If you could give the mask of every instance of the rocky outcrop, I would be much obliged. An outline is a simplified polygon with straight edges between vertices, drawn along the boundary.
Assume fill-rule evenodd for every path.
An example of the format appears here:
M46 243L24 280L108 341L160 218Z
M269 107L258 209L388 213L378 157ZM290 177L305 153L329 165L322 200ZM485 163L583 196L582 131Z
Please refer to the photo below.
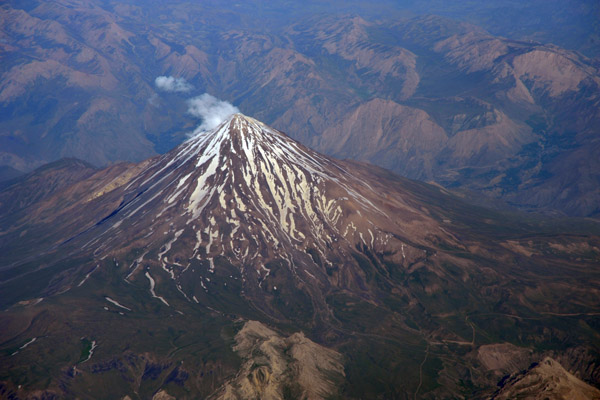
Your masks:
M547 400L581 400L600 399L600 390L585 383L564 369L558 362L549 357L544 359L541 363L532 365L527 371L516 375L503 382L502 387L492 398L499 400L510 399Z
M159 390L152 398L152 400L175 400L176 398L170 395L164 390Z
M344 373L341 354L314 343L300 332L287 337L282 336L258 321L247 321L235 337L236 344L233 349L244 361L236 377L226 383L212 399L217 400L234 400L251 399L274 400L285 398L300 398L310 400L324 399L337 393L338 385L343 381Z
M498 343L500 344L482 345L477 351L477 357L486 370L495 372L498 375L502 376L516 370L521 370L531 362L528 361L532 354L532 350L518 347L509 343Z

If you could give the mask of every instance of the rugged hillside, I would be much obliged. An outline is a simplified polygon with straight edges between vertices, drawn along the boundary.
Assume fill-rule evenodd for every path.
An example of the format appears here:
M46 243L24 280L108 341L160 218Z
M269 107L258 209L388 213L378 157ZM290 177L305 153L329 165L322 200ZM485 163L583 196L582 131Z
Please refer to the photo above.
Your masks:
M499 392L494 395L492 399L511 399L515 398L538 399L600 399L600 390L586 384L568 372L557 362L550 358L546 358L541 363L532 365L528 370L519 375L512 377L505 382Z
M409 50L415 62L413 66L418 84L408 98L400 87L387 83L391 91L374 90L368 79L362 79L362 87L371 94L337 122L312 138L310 143L320 150L339 157L350 157L372 162L413 178L437 181L446 186L475 190L525 208L553 209L576 215L596 215L598 207L598 176L587 168L594 168L595 158L588 155L595 149L598 133L600 76L593 62L578 54L555 47L528 42L518 42L495 37L473 26L455 23L438 17L424 17L392 25L363 24L367 33L360 46L381 49L392 44ZM345 43L350 34L338 33L321 42L324 48L332 47L329 42ZM401 84L402 79L394 79L395 84Z
M0 169L0 185L2 186L6 186L9 182L23 174L24 173L20 171L13 168L9 166L1 166Z
M95 172L94 168L88 164L79 160L73 159L63 159L46 165L25 176L23 176L18 180L13 180L6 183L7 188L3 190L0 196L0 209L1 207L4 215L10 215L16 211L20 211L26 209L32 204L36 204L55 194L64 190L73 184L89 177Z
M319 399L336 396L338 386L343 378L344 370L340 354L316 344L308 339L301 333L296 333L290 337L284 338L257 321L248 321L236 335L234 349L245 361L235 378L227 382L217 394L215 399L248 399L252 398L271 399L292 398Z
M597 386L599 381L597 362L600 352L596 329L599 317L600 229L595 223L578 220L555 220L497 213L470 206L441 189L399 177L377 167L327 158L248 116L234 114L214 130L201 132L167 154L136 164L122 164L96 171L72 184L67 174L61 188L0 217L0 301L4 310L0 315L0 394L6 398L49 397L144 398L172 396L179 398L239 398L255 393L274 398L290 396L358 398L389 397L490 397L505 374L514 374L549 355L578 377ZM25 177L1 193L16 196L19 187L28 188Z

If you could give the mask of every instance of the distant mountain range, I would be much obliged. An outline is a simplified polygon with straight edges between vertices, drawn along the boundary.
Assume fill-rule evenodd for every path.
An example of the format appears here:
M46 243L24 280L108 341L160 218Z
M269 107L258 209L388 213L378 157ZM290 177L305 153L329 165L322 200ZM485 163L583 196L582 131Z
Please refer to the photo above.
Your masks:
M99 170L72 158L54 163L19 178L0 192L0 365L0 398L217 398L221 399L276 398L508 398L542 379L554 385L544 393L541 383L536 394L564 392L595 394L600 377L597 327L600 316L600 227L594 221L544 218L491 211L470 205L439 187L402 178L376 166L325 157L249 116L234 114L213 130L200 132L168 153L134 164L121 163Z
M62 157L75 157L99 166L121 160L138 161L154 154L167 152L193 130L197 120L187 112L186 98L206 92L230 102L318 150L337 157L368 161L412 178L436 182L475 198L481 195L527 209L580 216L598 216L600 200L598 144L600 76L598 61L554 45L496 37L474 25L434 16L392 17L422 12L414 3L391 7L383 1L373 20L351 15L322 15L336 5L297 9L298 20L291 20L284 5L242 5L225 10L220 3L146 2L54 1L9 2L2 7L0 110L0 163L24 172ZM514 37L551 39L553 34L534 33L541 23L532 21L528 32L510 32L506 23L491 18L494 2L468 10L447 2L438 7L441 13L483 23ZM550 26L583 21L572 32L589 28L586 17L597 12L598 7L584 2L547 21ZM153 79L162 75L186 79L194 88L185 94L159 91ZM527 15L531 10L505 1L507 9ZM552 3L546 6L548 12L561 5ZM396 10L385 19L385 10Z

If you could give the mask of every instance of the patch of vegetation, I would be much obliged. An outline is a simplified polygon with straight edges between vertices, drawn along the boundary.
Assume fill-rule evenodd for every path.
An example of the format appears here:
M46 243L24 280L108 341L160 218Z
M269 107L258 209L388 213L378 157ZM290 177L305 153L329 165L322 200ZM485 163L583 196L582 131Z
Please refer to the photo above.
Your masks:
M87 338L82 338L81 341L82 347L80 357L77 363L80 363L86 360L87 360L90 355L91 350L92 352L93 345L92 341Z

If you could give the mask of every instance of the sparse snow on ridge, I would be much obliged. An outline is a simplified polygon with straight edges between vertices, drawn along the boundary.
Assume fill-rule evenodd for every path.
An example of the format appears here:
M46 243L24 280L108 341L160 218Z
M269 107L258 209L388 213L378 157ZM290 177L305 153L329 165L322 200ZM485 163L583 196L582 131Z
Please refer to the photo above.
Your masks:
M24 349L37 340L37 337L35 337L20 347L19 346L19 350L16 351L11 354L11 356L13 356L20 352L18 351Z
M142 262L145 256L148 252L147 251L142 254L142 255L132 262L132 263L129 267L130 273L129 271L128 275L124 278L126 282L130 282L128 280L135 272L138 269Z
M168 267L164 257L170 250L173 243L176 242L179 237L180 237L184 230L182 229L176 232L175 232L174 236L170 241L165 244L165 249L158 254L158 259L161 264L162 268L170 275L171 279L175 279L175 277L173 269Z
M150 290L152 297L156 298L160 300L165 304L168 306L170 306L168 302L162 297L161 296L157 296L154 290L155 286L155 282L150 273L146 271L145 275L148 279L150 283Z
M81 287L87 280L91 275L92 273L96 271L96 269L100 266L96 265L89 273L87 273L83 280L78 283L77 287Z
M119 307L128 311L132 311L131 309L123 305L109 297L105 297L106 300L111 303L118 307Z

